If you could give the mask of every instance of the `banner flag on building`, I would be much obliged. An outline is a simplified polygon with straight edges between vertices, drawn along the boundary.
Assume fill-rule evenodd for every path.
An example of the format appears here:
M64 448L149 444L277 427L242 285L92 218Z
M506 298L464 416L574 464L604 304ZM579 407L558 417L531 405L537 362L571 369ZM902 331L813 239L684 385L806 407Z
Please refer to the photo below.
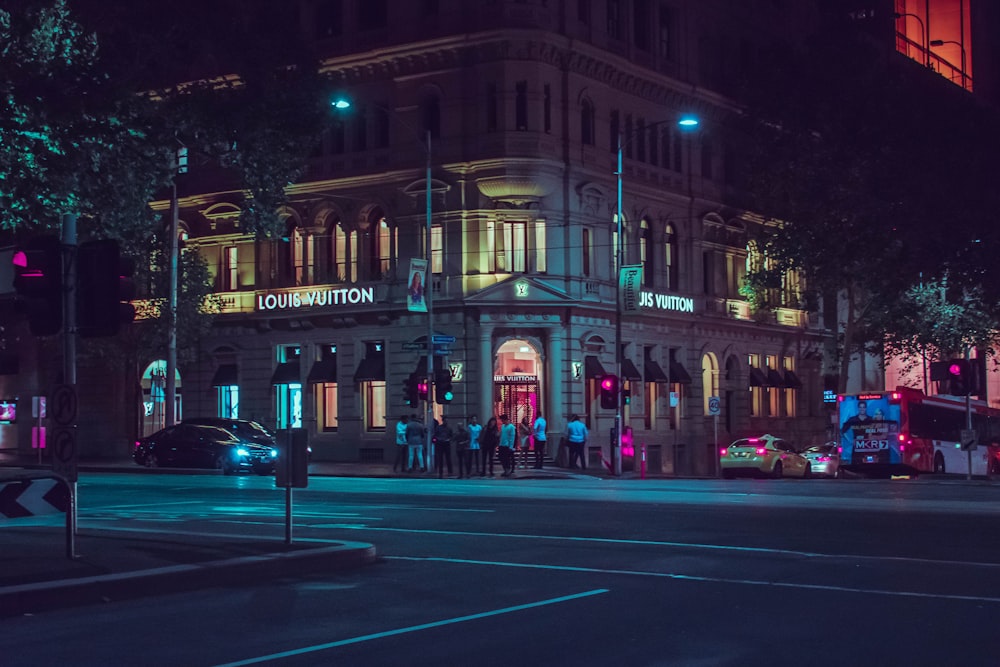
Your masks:
M620 301L623 313L637 313L641 311L639 307L642 282L642 265L626 265L621 267L619 288L620 292Z
M427 263L426 259L417 259L415 258L410 260L409 276L407 294L407 310L417 312L427 312L427 304L424 296L425 294Z

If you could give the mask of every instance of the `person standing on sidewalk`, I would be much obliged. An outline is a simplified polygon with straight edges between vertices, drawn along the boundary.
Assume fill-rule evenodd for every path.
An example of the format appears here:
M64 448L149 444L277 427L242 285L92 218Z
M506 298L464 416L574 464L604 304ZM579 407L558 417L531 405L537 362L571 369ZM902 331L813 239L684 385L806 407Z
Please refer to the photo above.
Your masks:
M464 423L458 422L454 431L453 439L456 455L459 479L466 477L471 476L471 467L467 463L470 457L469 446L470 439L468 431Z
M577 414L573 414L567 428L566 437L570 449L569 464L570 469L576 468L576 460L579 459L581 469L586 469L586 462L584 453L588 434L588 430Z
M435 460L439 478L443 478L444 465L447 463L448 473L449 477L453 475L451 451L451 442L453 434L450 427L447 423L446 417L442 416L440 422L435 425L433 435L433 442L435 446Z
M517 430L518 446L517 451L520 453L521 463L520 467L527 468L528 451L531 445L531 435L532 431L528 416L524 415L517 426Z
M406 434L408 419L407 415L403 415L399 419L396 425L396 436L395 440L397 452L393 466L393 472L401 471L406 473L407 467L407 461L409 450L407 436Z
M483 460L482 461L481 476L486 476L488 468L488 477L494 477L494 458L498 449L499 439L499 432L496 417L491 416L483 429L480 439Z
M483 428L478 422L476 415L471 415L466 429L469 437L468 455L468 470L467 474L471 477L471 473L472 469L479 470L483 469L483 464L480 460L481 447L480 442L480 438ZM481 471L480 476L484 476Z
M409 453L409 463L407 468L407 472L412 472L416 470L415 463L419 460L420 472L426 472L426 469L423 451L426 439L426 430L420 419L415 415L411 415L408 421L406 429L406 436Z
M510 421L508 415L504 414L500 417L502 425L500 431L500 435L498 449L500 457L501 463L504 469L502 476L509 477L513 475L515 467L516 427Z
M534 469L543 469L543 462L546 451L546 445L547 441L546 430L547 425L546 421L540 412L534 421L533 428L535 458Z

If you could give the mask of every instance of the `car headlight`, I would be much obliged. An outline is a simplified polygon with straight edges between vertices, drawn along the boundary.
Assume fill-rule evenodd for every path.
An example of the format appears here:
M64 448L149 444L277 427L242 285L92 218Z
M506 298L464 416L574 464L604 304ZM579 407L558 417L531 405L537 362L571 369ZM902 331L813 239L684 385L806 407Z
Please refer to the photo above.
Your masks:
M242 456L244 457L249 456L249 451L243 448L239 448L235 451L238 456Z
M273 458L277 458L278 456L278 451L275 449L271 449L270 452L270 456Z

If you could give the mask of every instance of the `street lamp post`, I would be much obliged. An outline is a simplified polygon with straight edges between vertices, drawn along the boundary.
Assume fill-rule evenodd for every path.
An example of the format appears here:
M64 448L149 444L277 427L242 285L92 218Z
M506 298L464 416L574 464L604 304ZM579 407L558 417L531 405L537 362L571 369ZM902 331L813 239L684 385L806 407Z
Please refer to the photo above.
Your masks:
M964 45L960 42L953 40L938 40L930 40L929 45L933 47L939 47L948 44L953 44L959 47L961 55L961 75L962 87L966 89L966 51Z
M432 160L431 129L426 129L425 140L421 143L419 132L412 126L397 117L398 121L409 128L424 148L426 157L425 174L425 247L424 252L427 268L427 279L423 296L427 311L428 323L426 347L427 395L425 411L426 447L429 458L433 450L433 432L432 423L433 419L434 373L434 325L433 302L432 229L432 189L431 184ZM351 106L351 101L339 97L330 103L336 110L348 110ZM392 113L389 109L380 105L372 104L385 113ZM425 464L430 468L430 460Z
M624 259L622 230L623 212L622 182L623 164L623 149L635 139L638 134L633 134L624 141L620 130L617 139L617 167L616 171L617 191L616 219L617 235L614 269L616 301L615 334L614 340L615 348L615 376L618 380L618 394L616 398L616 408L611 457L614 475L620 476L622 472L622 459L621 461L623 408L621 375L623 358L622 343L622 318L621 272ZM693 116L685 115L676 121L679 127L690 130L698 126L699 120ZM652 130L673 120L662 120L647 125L642 131Z
M917 20L920 26L923 39L924 63L926 67L930 67L930 53L929 48L930 44L928 40L928 34L926 30L925 25L921 17L913 13L904 13L896 12L893 17L898 20L907 17L911 17Z

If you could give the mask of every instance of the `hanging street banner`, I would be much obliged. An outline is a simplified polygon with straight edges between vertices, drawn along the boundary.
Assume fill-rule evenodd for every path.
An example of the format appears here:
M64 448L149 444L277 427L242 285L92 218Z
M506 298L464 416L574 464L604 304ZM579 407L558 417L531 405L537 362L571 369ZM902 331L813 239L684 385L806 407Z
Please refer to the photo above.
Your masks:
M425 293L426 280L427 260L412 258L410 262L407 296L407 310L415 312L427 312L427 305L424 297Z
M619 288L620 292L620 301L623 313L638 313L640 310L640 298L642 269L642 265L626 265L621 267Z

